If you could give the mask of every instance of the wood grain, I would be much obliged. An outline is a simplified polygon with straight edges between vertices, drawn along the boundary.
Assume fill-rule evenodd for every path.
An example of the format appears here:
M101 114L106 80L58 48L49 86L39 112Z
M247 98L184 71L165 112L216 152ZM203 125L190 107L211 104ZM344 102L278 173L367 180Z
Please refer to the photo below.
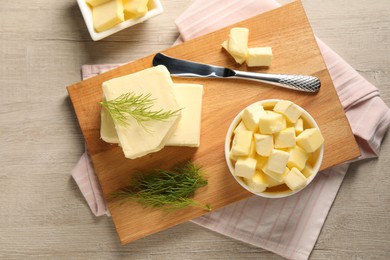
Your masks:
M330 77L319 50L301 3L298 1L234 25L249 28L250 32L249 46L273 46L274 62L270 68L261 70L265 72L315 75L320 78L322 85L321 91L314 95L241 80L197 79L174 79L175 82L190 82L204 85L205 91L203 102L201 144L200 148L190 148L170 147L134 160L125 159L120 147L105 143L100 138L100 108L98 104L102 97L101 84L106 80L151 67L153 54L132 63L126 64L118 68L68 87L68 91L89 150L93 164L109 206L115 226L121 241L124 244L207 213L203 209L189 208L173 214L168 214L159 210L149 210L136 203L119 204L109 200L110 193L114 192L128 184L133 173L151 168L168 168L182 161L190 159L202 166L208 177L209 185L196 193L196 199L202 203L210 203L215 210L222 207L251 196L248 192L241 188L230 175L225 162L224 153L224 139L230 123L238 112L246 106L259 100L270 98L278 98L291 100L307 110L316 120L325 139L325 152L321 170L360 156L359 151ZM238 67L219 45L226 39L231 26L163 51L167 54L184 59L230 67ZM222 99L220 93L224 93Z

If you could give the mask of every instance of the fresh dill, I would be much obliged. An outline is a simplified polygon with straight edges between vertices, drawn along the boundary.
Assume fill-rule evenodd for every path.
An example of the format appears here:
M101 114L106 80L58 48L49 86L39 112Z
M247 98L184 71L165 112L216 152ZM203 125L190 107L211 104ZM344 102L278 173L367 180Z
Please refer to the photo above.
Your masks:
M176 166L171 170L155 169L145 173L139 173L135 175L130 185L118 191L111 194L111 198L114 199L124 201L128 200L133 201L137 201L146 207L159 208L170 210L182 209L188 206L194 206L203 208L206 210L211 211L211 207L209 204L203 205L193 199L192 198L197 189L205 186L209 183L203 176L201 169L197 166L190 162Z
M133 117L139 125L144 126L145 121L153 120L164 121L178 114L180 110L170 111L172 110L164 111L163 109L154 111L152 109L155 99L151 99L151 94L142 94L138 95L133 92L129 92L123 94L116 98L108 101L104 100L98 103L105 109L106 109L115 122L121 125L125 126L129 125L129 117Z

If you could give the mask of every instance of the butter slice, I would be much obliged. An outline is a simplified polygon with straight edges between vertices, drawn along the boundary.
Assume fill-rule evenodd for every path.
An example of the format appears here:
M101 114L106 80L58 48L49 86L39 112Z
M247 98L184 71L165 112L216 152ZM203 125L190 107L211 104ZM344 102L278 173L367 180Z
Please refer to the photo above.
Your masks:
M125 19L132 19L140 17L144 15L148 12L148 4L149 0L123 0L124 10Z
M124 21L124 17L122 0L113 0L108 2L107 2L92 8L92 13L94 29L98 32L101 32L107 30Z
M286 120L283 116L283 115L276 113L272 111L266 111L266 113L265 113L260 116L259 123L259 129L261 134L271 134L276 133L286 128Z
M253 178L253 177L255 173L257 161L256 159L249 157L245 157L247 158L239 158L236 162L235 167L234 174L239 177L242 177L250 179Z
M262 105L258 104L253 104L245 108L242 114L242 120L247 128L251 131L255 132L258 131L259 126L259 122L261 115L265 114L265 111Z
M235 27L230 30L230 32L228 42L228 49L231 54L237 57L243 58L245 62L247 55L248 47L249 29L241 27Z
M295 123L302 114L303 112L301 109L292 102L287 100L282 100L278 102L277 102L273 110L276 112L283 114L287 119L290 122Z
M287 165L290 169L294 167L301 171L305 168L307 160L308 160L309 156L303 149L298 146L296 146L290 150L290 155Z
M250 154L251 150L253 136L253 132L249 131L237 131L237 132L234 136L232 143L231 153L235 156L247 156Z
M172 135L168 138L165 145L170 146L180 146L197 147L200 145L201 127L202 102L203 94L203 86L198 84L173 84L174 93L179 106L182 108L181 112L181 116L179 120L178 124L175 130Z
M258 66L271 66L272 60L272 56L273 56L271 47L257 47L255 48L249 48L247 57L246 62L249 67Z
M297 190L304 187L306 184L306 178L298 169L294 167L289 172L285 177L284 180L285 184L293 191Z
M323 136L318 128L308 128L310 129L305 129L302 133L298 135L296 139L297 145L298 145L303 148L306 152L310 153L315 151L323 144L324 140Z
M222 43L222 47L232 56L237 63L241 64L245 62L246 58L247 57L243 57L237 56L229 51L228 42L228 40L227 40Z
M270 155L274 147L273 136L271 135L256 134L258 133L254 134L254 138L256 146L256 153L262 156L268 156Z
M177 104L173 89L173 83L169 73L165 66L159 66L150 68L125 76L112 79L103 83L103 92L105 100L112 100L126 93L132 92L138 95L142 94L145 95L150 94L154 102L151 110L157 111L161 110L166 111L175 111L180 109L179 105ZM114 121L116 130L121 146L126 157L132 159L143 156L149 153L159 151L164 147L166 140L173 132L176 128L180 116L176 115L165 121L152 120L144 122L144 126L138 124L134 118L128 117L128 125L116 124Z
M269 185L267 176L262 172L256 171L255 170L254 176L250 179L244 178L244 182L246 183L248 187L251 191L256 193L263 192Z
M112 1L110 0L86 0L86 1L90 6L94 7L105 3L109 1Z
M273 149L270 156L269 157L266 166L265 164L265 169L276 173L282 174L284 171L286 167L290 154L287 152L276 149Z
M293 127L288 127L275 134L275 148L287 148L294 147L296 144L295 128Z

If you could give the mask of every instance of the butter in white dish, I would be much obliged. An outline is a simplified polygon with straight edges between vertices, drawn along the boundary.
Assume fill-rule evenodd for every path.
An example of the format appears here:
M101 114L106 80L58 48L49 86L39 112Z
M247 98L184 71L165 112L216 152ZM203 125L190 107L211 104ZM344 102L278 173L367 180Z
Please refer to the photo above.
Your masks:
M112 0L96 6L92 8L92 15L94 28L97 32L101 32L107 30L124 21L124 17L122 0Z

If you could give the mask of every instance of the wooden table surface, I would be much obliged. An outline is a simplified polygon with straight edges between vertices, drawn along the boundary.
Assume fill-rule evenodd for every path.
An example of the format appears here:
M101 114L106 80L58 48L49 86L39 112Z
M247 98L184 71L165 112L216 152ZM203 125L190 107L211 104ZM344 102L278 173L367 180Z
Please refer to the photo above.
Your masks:
M169 47L179 35L173 21L193 2L189 0L177 0L163 1L164 14L98 42L91 40L75 0L49 1L1 1L0 11L0 83L2 91L0 113L0 259L23 259L30 257L43 259L281 259L277 255L210 231L190 222L182 224L124 246L120 245L111 219L105 217L95 218L90 211L70 173L84 149L83 139L67 95L66 86L80 80L80 67L84 64L111 63L125 63ZM326 221L310 259L388 259L390 255L390 148L390 137L384 137L380 158L356 163L351 166ZM350 0L338 1L302 0L315 34L339 54L368 80L378 87L385 103L390 106L390 6L388 0Z

